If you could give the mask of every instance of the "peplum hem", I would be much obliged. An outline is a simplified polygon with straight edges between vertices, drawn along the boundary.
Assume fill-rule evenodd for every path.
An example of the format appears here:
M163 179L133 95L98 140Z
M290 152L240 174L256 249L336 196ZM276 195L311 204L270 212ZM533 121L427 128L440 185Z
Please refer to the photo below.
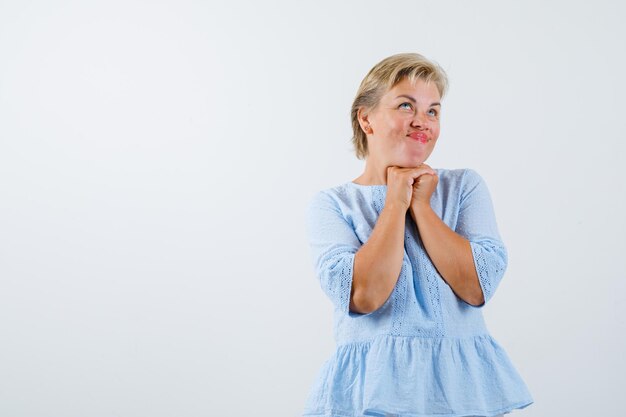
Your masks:
M307 417L362 417L366 416L427 417L443 417L494 416L527 407L535 401L505 351L491 335L483 334L467 337L432 337L380 335L371 340L338 345L333 355L323 364L309 393L303 415Z

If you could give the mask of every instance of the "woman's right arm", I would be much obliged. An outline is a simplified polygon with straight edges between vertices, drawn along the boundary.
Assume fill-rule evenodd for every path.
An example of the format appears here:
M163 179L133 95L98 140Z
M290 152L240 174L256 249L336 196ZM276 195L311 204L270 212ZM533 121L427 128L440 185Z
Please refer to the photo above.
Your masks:
M350 310L359 313L369 313L381 307L389 297L395 286L401 270L404 253L404 242L405 224L407 208L403 204L387 203L381 211L374 228L369 238L355 254L353 280L350 298Z
M397 282L401 271L404 254L404 242L406 214L412 198L414 180L424 174L436 172L425 163L415 168L404 168L393 166L387 167L387 194L385 204L378 218L375 226L369 238L356 253L354 263L353 283L350 298L350 310L362 313L369 313L376 310L384 304L391 294Z
M389 167L387 178L387 193L386 200L370 236L365 243L361 241L355 232L353 224L346 219L336 201L327 192L321 191L314 196L307 209L307 232L314 269L323 290L341 314L373 312L385 303L395 286L401 271L404 254L404 239L406 215L411 200L413 179L431 168L407 168Z

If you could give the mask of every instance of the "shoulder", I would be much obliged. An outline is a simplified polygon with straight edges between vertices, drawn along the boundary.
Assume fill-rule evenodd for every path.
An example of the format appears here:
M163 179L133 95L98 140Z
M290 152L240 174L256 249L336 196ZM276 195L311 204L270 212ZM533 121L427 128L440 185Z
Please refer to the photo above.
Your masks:
M475 169L469 168L457 168L453 169L441 168L434 168L438 175L440 184L447 189L451 189L461 190L467 187L475 184L481 180L481 176Z
M459 170L458 176L459 178L458 186L459 202L462 206L467 201L490 199L490 193L486 181L477 169L469 168L464 168Z
M438 174L439 177L449 181L465 181L469 179L470 181L478 179L481 177L479 173L476 169L470 168L456 168L452 169L444 168L434 168Z
M434 168L439 176L440 180L443 179L444 181L453 182L461 184L474 184L478 182L482 181L482 177L480 173L475 169L471 168L457 168L453 169L439 168Z
M313 193L309 200L309 207L317 207L322 206L329 207L335 207L337 208L344 205L348 202L354 200L357 195L360 192L358 187L351 186L351 183L343 183L338 185L319 190Z
M330 187L313 192L313 193L309 199L306 209L309 215L313 212L321 209L324 210L332 210L337 212L341 212L342 203L346 198L347 194L349 194L350 190L345 184L341 184L341 185Z
M471 168L459 168L453 169L435 168L439 178L439 185L440 191L445 198L451 198L458 202L463 200L475 191L486 187L484 180L478 170Z
M307 210L310 211L317 208L324 207L331 207L335 205L334 199L332 197L332 193L329 193L329 189L322 189L324 190L319 190L313 193L308 202L307 206Z
M478 188L486 187L485 181L480 173L475 169L469 168L465 168L463 173L462 188L465 194L469 193Z

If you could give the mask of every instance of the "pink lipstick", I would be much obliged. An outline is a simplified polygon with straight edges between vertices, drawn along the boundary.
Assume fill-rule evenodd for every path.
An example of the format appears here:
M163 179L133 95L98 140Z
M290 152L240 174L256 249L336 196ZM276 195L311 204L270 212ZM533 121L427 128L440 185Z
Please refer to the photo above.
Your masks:
M413 139L420 141L422 143L427 143L429 140L426 134L418 132L412 132L412 133L407 136L409 136Z

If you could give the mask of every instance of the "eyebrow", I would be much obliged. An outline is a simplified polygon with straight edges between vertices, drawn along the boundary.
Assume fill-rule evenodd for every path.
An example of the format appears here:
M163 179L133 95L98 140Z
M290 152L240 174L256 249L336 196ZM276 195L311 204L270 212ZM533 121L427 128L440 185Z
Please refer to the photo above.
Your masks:
M408 99L412 101L414 103L416 103L416 100L412 97L408 95L404 95L404 94L396 97L396 99L399 98L403 97ZM441 106L441 103L439 102L434 102L433 104L432 102L430 106L434 106L438 105Z

